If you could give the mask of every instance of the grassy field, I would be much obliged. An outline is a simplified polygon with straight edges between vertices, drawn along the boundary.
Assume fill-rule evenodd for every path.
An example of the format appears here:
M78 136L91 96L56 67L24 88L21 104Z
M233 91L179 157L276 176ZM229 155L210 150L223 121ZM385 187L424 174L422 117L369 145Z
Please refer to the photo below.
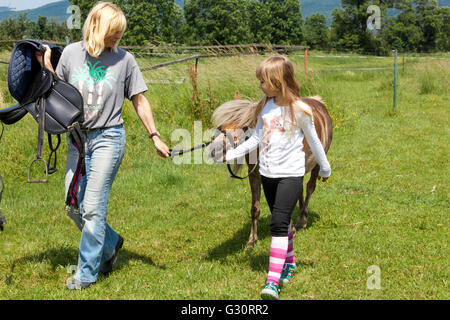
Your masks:
M321 95L326 102L334 122L334 137L328 156L333 172L327 183L319 183L311 201L308 228L298 233L294 241L298 271L290 284L282 290L280 298L288 300L313 299L449 299L449 128L449 95L450 57L406 57L404 68L400 57L397 109L392 108L393 59L351 56L341 58L310 52L308 83L304 81L303 56L290 55L297 68L297 77L302 86L302 95ZM116 270L108 277L101 276L96 284L87 290L72 292L64 288L70 266L76 264L80 233L64 212L64 156L67 148L64 143L59 152L58 172L52 176L49 184L26 184L27 165L35 156L37 126L30 116L13 126L8 126L0 143L0 169L5 185L1 209L9 221L5 231L0 234L0 299L258 299L266 278L270 240L270 213L263 197L258 242L254 248L244 249L250 230L250 190L247 182L230 179L224 165L192 164L178 165L158 157L131 105L128 101L123 112L127 134L127 150L110 197L108 221L125 239ZM192 105L192 64L185 63L144 73L146 80L186 80L181 84L152 84L146 94L152 105L158 128L167 144L173 145L172 132L179 127L193 131L194 121L203 120L203 129L211 128L210 115L219 104L231 99L237 89L245 97L255 100L261 95L253 72L264 56L200 59L198 74L200 105ZM0 65L0 103L3 108L14 103L6 88L6 65ZM369 266L379 266L381 289L369 290L367 284ZM148 58L137 55L139 65L148 66L171 58ZM360 68L385 68L366 71Z

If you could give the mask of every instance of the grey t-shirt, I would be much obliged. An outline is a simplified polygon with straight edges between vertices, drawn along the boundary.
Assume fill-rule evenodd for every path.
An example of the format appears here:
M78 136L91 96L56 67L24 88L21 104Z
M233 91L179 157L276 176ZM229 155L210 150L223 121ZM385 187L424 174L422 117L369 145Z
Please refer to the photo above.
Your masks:
M55 71L58 77L75 86L80 92L84 101L84 118L83 128L95 129L115 126L124 123L121 114L125 97L131 100L132 96L148 90L141 72L133 55L119 47L117 52L106 50L97 58L90 56L84 48L82 41L68 45L64 50Z

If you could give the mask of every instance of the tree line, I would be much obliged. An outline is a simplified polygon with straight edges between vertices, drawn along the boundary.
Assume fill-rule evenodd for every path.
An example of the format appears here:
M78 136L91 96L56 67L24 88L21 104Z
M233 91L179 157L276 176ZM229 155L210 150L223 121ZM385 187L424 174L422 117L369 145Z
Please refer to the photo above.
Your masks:
M178 6L174 0L117 0L112 2L120 6L127 17L128 26L121 45L160 45L164 44L183 45L200 45L262 43L306 45L319 50L376 54L383 55L394 49L404 52L430 52L450 50L450 7L438 7L437 0L341 0L341 7L333 10L331 26L323 14L314 14L303 19L299 0L185 0L183 9ZM0 22L0 38L7 39L35 38L62 41L68 36L74 41L81 39L81 29L68 30L66 22L59 23L41 16L36 21L32 21L23 14ZM72 0L71 3L81 8L81 26L90 9L98 0ZM371 4L379 7L380 29L371 30L368 26L368 20L371 16L376 20L373 13L366 11ZM388 9L395 9L395 15L388 17Z

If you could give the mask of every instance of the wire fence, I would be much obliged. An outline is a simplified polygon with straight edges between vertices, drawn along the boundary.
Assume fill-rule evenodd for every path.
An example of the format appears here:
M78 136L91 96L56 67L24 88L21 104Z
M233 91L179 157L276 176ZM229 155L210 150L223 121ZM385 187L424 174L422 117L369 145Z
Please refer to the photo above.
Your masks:
M380 61L393 58L389 56L357 55L324 55L318 54L312 55L308 55L308 46L285 45L279 44L239 44L235 45L192 46L122 46L120 47L132 53L135 57L139 65L142 72L149 71L182 63L188 63L195 60L194 82L198 74L198 65L200 60L221 57L232 57L258 55L266 55L272 53L279 53L291 56L303 57L305 62L305 81L309 72L345 72L354 71L358 72L373 71L393 70L393 65L389 66L384 63L380 66L372 66L365 64L362 66L334 67L321 66L312 69L308 67L308 59L380 59ZM153 74L145 76L147 84L155 84L166 85L183 84L185 81L184 75L177 75L170 79L149 79L153 77ZM417 59L438 60L448 60L450 57L423 57L407 56L408 61L412 61ZM18 40L0 40L0 47L5 46L10 50ZM64 47L67 43L47 40L41 41ZM9 61L4 60L4 56L0 60L0 64L9 64ZM405 59L403 57L403 68L404 70Z

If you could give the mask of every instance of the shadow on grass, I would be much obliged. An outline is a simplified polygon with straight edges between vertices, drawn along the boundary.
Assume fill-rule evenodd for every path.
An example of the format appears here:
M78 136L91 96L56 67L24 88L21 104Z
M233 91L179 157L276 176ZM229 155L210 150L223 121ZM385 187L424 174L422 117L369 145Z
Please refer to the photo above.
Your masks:
M224 262L228 256L240 251L245 250L245 246L248 240L250 234L251 226L251 219L249 219L248 223L241 229L234 234L232 238L212 249L210 249L206 258L209 260L215 260ZM258 219L258 240L264 239L270 235L270 227L271 215Z
M164 265L159 265L154 262L150 257L143 255L135 253L135 252L124 249L121 249L120 252L118 259L118 262L115 268L115 270L120 270L126 266L131 261L141 261L146 264L164 270L168 268Z
M226 241L212 249L210 249L205 259L212 261L213 260L226 263L227 257L241 251L247 250L245 246L248 240L251 228L251 219L249 219L248 223L234 234L232 238ZM246 259L249 259L249 264L254 271L266 270L268 266L269 256L268 254L253 254L250 248L246 255ZM271 236L270 231L271 215L266 215L258 220L258 239L257 246L259 241ZM310 211L308 214L307 225L306 230L313 226L315 222L320 220L320 216L316 212ZM299 208L297 206L292 215L292 219L295 225L296 220L299 214ZM309 267L313 266L309 263L300 262L296 264L301 267ZM296 232L295 239L299 239L302 230Z
M13 280L14 270L18 265L30 263L40 263L44 261L49 262L53 270L56 270L58 266L69 266L77 264L78 255L78 251L77 249L61 246L62 247L52 248L42 252L25 256L15 260L12 262L11 267L5 281L7 285L13 285ZM115 270L120 270L126 266L130 261L139 260L146 264L165 270L166 269L166 265L158 265L149 257L135 253L126 249L121 249L118 258L118 262L114 269Z
M234 234L232 238L226 241L209 251L206 257L207 260L214 260L224 262L228 256L244 250L250 234L251 224L251 218L245 225L245 226ZM258 241L262 240L268 237L271 237L270 230L271 214L258 219ZM311 228L315 222L320 220L320 216L314 211L310 211L308 214L308 222L306 229ZM296 220L299 214L299 208L297 206L292 215L292 219L295 225ZM301 234L301 230L296 232L296 239ZM256 256L251 256L250 259L260 259ZM254 265L258 265L257 261ZM268 260L268 254L267 256L267 262Z
M311 227L315 224L315 222L320 220L320 215L313 211L309 211L308 213L307 220L307 225L305 229L309 229ZM297 221L299 214L299 208L297 207L292 215L292 218L291 218L294 223L294 226L297 222ZM301 230L305 230L303 229L298 230L301 232Z

